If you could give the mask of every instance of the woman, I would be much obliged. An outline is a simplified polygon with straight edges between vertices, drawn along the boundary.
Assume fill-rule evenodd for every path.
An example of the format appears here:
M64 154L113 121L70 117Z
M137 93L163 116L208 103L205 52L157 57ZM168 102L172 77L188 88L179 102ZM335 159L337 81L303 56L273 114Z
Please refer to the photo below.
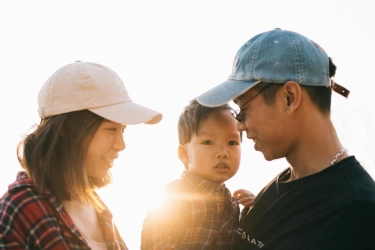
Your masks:
M0 249L128 249L112 221L112 215L94 190L109 184L111 180L110 170L120 151L126 149L122 134L127 125L140 123L155 124L163 118L160 113L132 102L123 83L117 74L107 67L99 64L78 61L60 68L49 78L40 91L38 101L41 121L33 133L29 134L18 146L18 158L24 170L18 173L16 181L11 184L0 200Z

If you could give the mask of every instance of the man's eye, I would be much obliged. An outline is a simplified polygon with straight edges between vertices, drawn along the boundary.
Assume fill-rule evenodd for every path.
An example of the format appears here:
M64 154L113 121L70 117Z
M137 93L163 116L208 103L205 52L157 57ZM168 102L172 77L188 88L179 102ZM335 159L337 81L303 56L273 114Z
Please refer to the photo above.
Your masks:
M214 143L212 141L206 140L205 142L204 140L202 144L205 145L211 145Z

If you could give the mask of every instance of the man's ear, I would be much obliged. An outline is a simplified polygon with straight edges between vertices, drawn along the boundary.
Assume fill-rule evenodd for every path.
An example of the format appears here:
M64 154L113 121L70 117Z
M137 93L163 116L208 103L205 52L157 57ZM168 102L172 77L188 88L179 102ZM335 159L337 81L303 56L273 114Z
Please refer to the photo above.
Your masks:
M302 97L302 90L299 84L293 81L288 81L290 82L285 83L283 87L284 89L285 97L284 95L286 106L287 112L290 113L297 109L300 106Z
M178 156L181 162L186 165L186 163L187 165L189 161L188 158L188 151L186 147L186 145L179 145L178 150Z

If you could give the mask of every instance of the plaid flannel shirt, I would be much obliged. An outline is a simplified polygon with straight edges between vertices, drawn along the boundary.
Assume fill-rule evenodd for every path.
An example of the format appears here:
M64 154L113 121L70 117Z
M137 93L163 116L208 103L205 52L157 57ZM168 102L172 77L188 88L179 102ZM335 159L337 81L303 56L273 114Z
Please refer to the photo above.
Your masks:
M236 199L232 198L230 191L226 188L224 184L218 184L207 181L184 170L180 179L169 183L165 188L165 198L161 205L156 208L149 210L143 224L141 239L141 250L160 249L196 249L204 250L208 249L221 250L226 250L233 249L233 242L239 222L239 206Z
M28 178L25 172L22 171L17 174L17 180L10 185L7 192L0 198L0 249L52 249L56 250L69 249L90 249L85 240L76 227L66 211L62 203L52 194L47 189L42 193L37 192ZM112 222L112 215L108 209L98 215L102 231L109 250L128 249L120 236L116 227Z

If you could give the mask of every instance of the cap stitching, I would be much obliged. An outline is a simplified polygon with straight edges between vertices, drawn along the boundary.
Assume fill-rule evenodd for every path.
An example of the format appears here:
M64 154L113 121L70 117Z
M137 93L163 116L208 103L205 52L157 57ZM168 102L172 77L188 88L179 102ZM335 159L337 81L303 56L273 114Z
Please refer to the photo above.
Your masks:
M287 35L289 39L291 42L292 47L295 54L294 55L294 64L296 72L295 72L297 76L299 82L297 83L302 84L304 83L304 75L302 58L301 54L301 50L299 45L297 41L291 36L290 32L287 32Z

